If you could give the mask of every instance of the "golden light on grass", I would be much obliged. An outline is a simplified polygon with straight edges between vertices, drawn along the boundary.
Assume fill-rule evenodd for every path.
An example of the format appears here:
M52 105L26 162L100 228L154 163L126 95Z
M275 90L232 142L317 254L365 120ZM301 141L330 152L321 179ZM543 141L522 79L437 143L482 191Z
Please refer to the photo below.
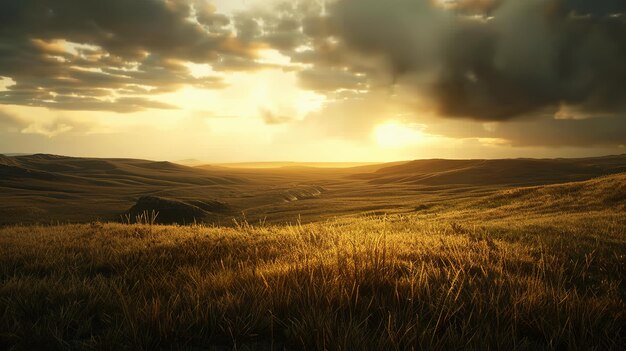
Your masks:
M514 225L507 221L485 220L503 209L473 209L463 213L453 211L430 221L413 216L346 219L307 225L275 226L254 226L242 221L234 228L194 226L189 227L102 223L46 227L9 227L0 229L0 267L21 267L1 270L4 283L0 291L1 329L8 331L4 340L32 349L73 344L84 347L98 345L121 345L129 349L177 348L184 339L187 346L226 345L230 348L257 349L326 349L326 345L335 345L338 350L422 349L445 350L463 344L469 349L552 349L546 345L567 349L618 349L624 304L620 296L620 264L624 257L601 240L619 240L624 236L619 226L606 224L624 222L616 213L574 214L558 219L517 217ZM596 233L592 240L582 240L590 232ZM502 194L506 200L518 194ZM557 222L560 230L551 231Z
M462 345L467 350L612 350L624 345L625 312L626 173L593 178L623 163L623 157L570 160L433 160L321 170L317 164L274 164L275 169L228 169L219 165L190 168L170 163L131 159L79 159L52 155L0 156L0 166L20 176L0 179L5 188L29 185L40 195L47 185L52 196L27 202L23 193L1 193L0 216L0 349L106 349L379 350L450 350ZM102 218L105 222L48 225L48 208L71 220ZM416 136L393 124L382 129L388 138ZM427 148L436 136L425 132L419 146ZM593 171L582 180L571 169ZM550 185L514 187L509 182L532 184ZM160 195L144 196L131 205L138 193ZM45 225L15 224L20 221Z

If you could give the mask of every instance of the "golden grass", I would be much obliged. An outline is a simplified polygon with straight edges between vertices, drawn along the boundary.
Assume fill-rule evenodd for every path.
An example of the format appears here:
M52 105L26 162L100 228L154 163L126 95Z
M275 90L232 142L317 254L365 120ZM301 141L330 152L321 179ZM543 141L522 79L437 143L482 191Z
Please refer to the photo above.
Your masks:
M272 349L385 350L452 349L618 349L625 344L626 306L626 219L622 212L607 211L559 216L480 221L480 213L461 221L454 215L344 219L306 225L223 228L104 224L40 227L11 227L0 229L0 348L31 349Z

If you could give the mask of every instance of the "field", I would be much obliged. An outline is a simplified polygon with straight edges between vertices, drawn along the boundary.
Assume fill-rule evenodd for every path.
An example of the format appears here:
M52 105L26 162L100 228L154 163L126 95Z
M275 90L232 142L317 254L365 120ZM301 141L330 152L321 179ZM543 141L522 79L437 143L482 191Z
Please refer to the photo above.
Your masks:
M134 217L146 210L157 210L160 214L156 221L161 224L187 224L200 223L230 226L243 220L253 223L292 224L298 222L307 223L353 215L409 214L417 212L440 212L505 189L588 180L595 177L626 172L626 155L578 159L447 160L424 160L348 167L344 164L321 164L325 167L286 163L243 165L251 168L234 168L214 165L189 167L167 162L126 159L100 159L76 158L52 155L37 155L10 157L0 156L0 225L19 224L82 223L93 221L121 221L126 213Z
M5 226L0 229L0 349L73 349L276 350L323 349L334 350L505 349L524 350L559 349L588 350L621 349L626 343L626 180L624 155L608 158L576 160L421 161L391 165L368 165L344 169L301 168L255 169L192 168L200 177L180 178L189 169L174 165L143 179L129 171L107 181L108 185L78 182L83 169L51 173L55 178L46 178L29 168L38 178L32 181L3 179L3 197L14 203L2 202ZM185 225L163 225L145 218L116 221L115 205L120 213L139 204L138 196L158 197L157 205L174 219L207 205L205 220ZM85 212L75 211L74 223L54 224L47 222L19 224L22 217L5 215L33 207L37 213L62 216L53 199L64 193L65 177L73 177L76 189L69 201L78 207L85 198ZM101 197L102 220L95 221L96 195ZM172 178L163 186L156 181L168 172ZM10 171L25 167L26 161L20 160ZM56 184L56 193L44 187ZM131 180L146 185L132 187Z

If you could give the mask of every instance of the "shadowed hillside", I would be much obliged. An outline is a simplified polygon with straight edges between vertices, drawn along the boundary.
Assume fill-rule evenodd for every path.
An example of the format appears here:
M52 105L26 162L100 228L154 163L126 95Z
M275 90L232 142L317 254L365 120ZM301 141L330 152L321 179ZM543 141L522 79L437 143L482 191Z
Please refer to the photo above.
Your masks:
M130 159L99 159L66 157L53 155L38 154L32 155L0 158L0 199L0 224L9 223L59 221L86 221L102 218L109 220L117 219L124 213L142 196L155 195L165 190L175 192L179 196L194 192L198 201L214 198L214 192L223 192L231 187L248 183L246 179L223 173L178 165L172 163Z
M383 168L373 173L360 174L354 177L366 180L373 184L391 184L395 183L408 184L443 185L463 184L484 185L531 185L555 183L582 180L613 173L626 172L626 155L581 159L548 159L544 160L528 159L484 160L426 160L414 161L395 166Z
M152 213L156 214L155 223L170 224L176 223L185 224L190 224L198 222L203 222L210 219L213 216L230 212L227 204L217 201L203 201L199 200L185 201L180 201L171 199L152 196L146 196L140 198L137 202L128 212L131 222L134 217Z
M312 222L344 215L425 212L435 212L454 207L465 201L491 195L502 190L522 186L543 185L585 180L626 170L626 156L612 156L599 158L540 160L526 159L504 160L426 160L365 165L343 168L326 168L332 164L321 164L323 168L302 164L265 163L279 168L229 168L218 166L187 167L172 163L143 160L78 158L40 154L25 156L0 156L0 224L24 223L81 222L96 220L119 220L132 209L133 216L143 211L160 211L163 223L192 223L196 221L227 225L245 218L250 221L276 223ZM228 204L228 210L215 211L210 207L215 203ZM146 201L146 199L163 199L163 201Z
M226 176L216 176L200 169L178 165L173 163L130 159L99 159L79 158L40 154L26 156L8 157L0 158L0 163L13 168L16 173L13 177L9 170L5 175L8 179L18 178L22 174L32 172L36 174L48 174L86 184L102 185L115 184L132 186L145 184L154 185L164 185L180 183L198 185L231 184L241 183L242 179Z

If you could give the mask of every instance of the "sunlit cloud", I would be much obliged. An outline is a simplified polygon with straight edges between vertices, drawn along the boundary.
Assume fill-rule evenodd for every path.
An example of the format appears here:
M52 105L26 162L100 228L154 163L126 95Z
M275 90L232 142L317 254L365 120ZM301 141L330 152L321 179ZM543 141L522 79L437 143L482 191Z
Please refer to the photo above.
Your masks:
M5 91L10 87L16 84L16 82L12 79L9 77L0 77L0 91Z

